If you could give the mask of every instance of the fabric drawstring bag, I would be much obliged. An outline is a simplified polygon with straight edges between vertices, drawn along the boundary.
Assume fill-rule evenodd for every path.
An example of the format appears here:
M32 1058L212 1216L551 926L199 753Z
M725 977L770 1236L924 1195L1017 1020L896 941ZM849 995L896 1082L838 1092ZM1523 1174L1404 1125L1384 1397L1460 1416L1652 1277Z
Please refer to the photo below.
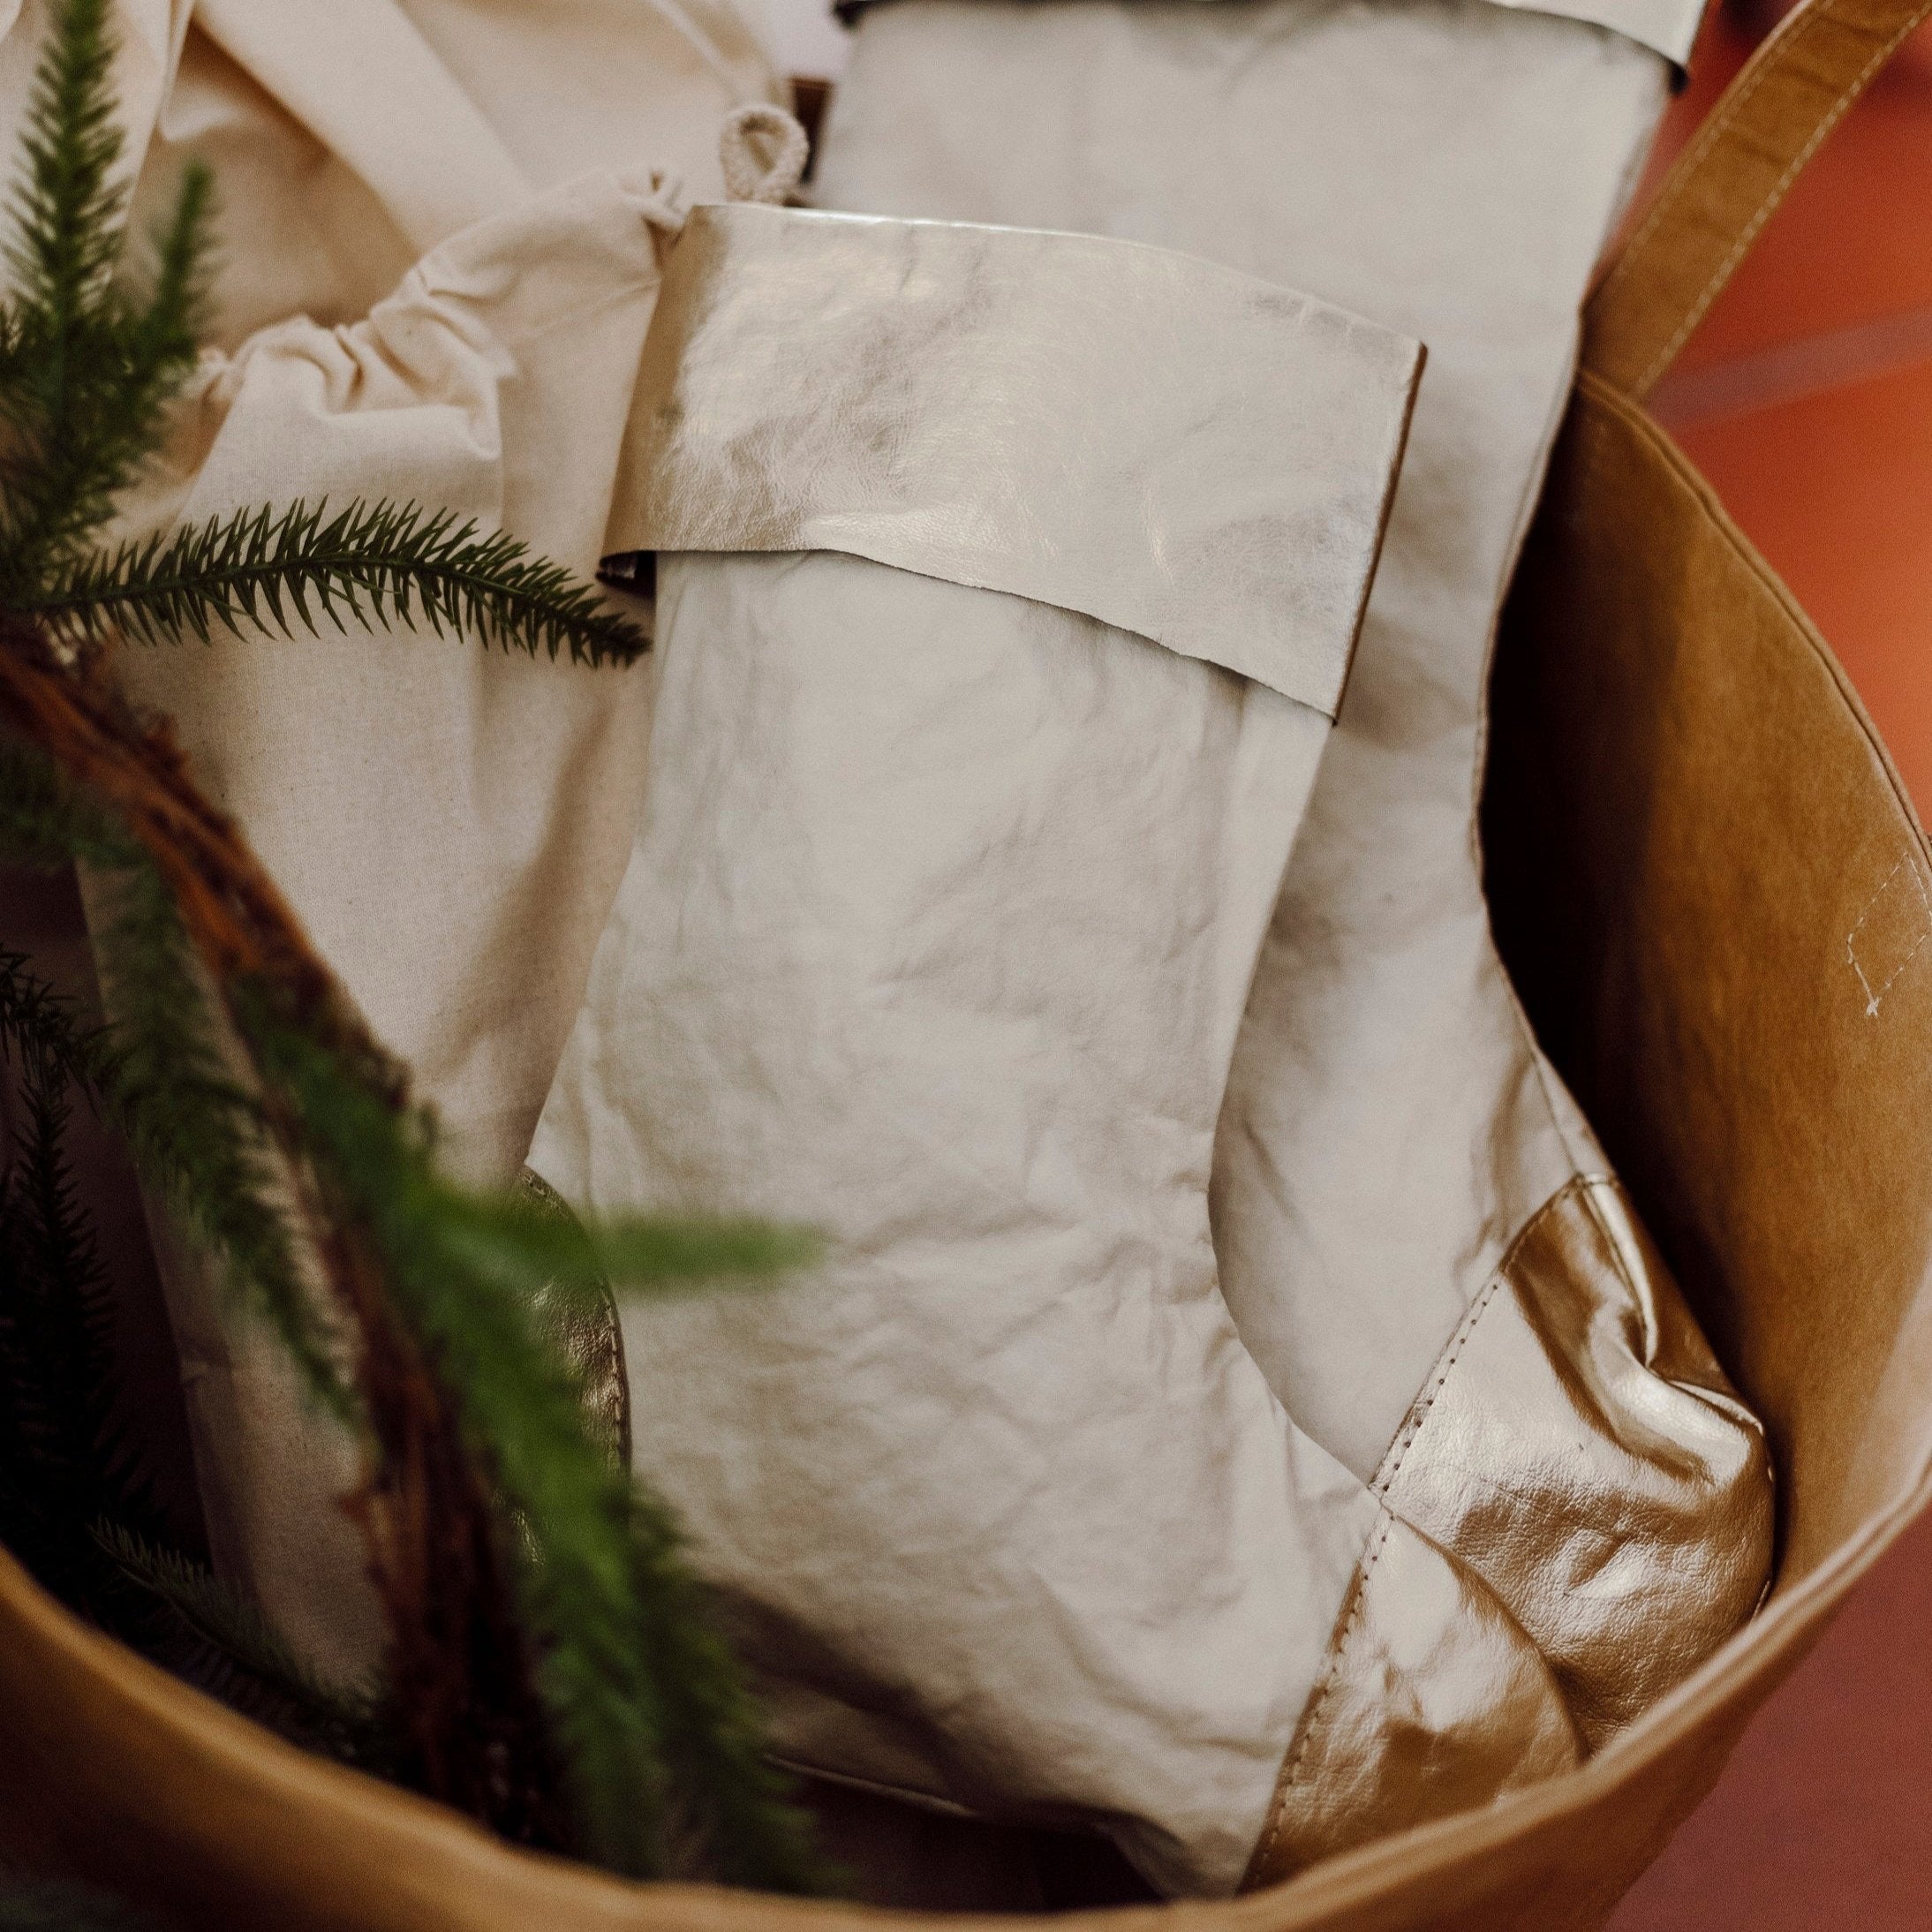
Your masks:
M1321 294L1424 339L1430 357L1355 672L1284 881L1237 1046L1214 1158L1213 1226L1223 1287L1243 1340L1292 1416L1398 1513L1485 1579L1551 1663L1586 1749L1598 1748L1710 1653L1750 1613L1768 1580L1771 1544L1770 1476L1758 1427L1731 1391L1581 1114L1531 1038L1491 940L1475 835L1485 670L1498 610L1565 401L1586 279L1626 198L1697 5L1559 7L1564 18L1473 0L1264 0L1264 4L1141 5L1131 0L900 0L863 11L818 179L823 204L883 214L1045 223L1172 243ZM1350 1680L1369 1665L1362 1626L1337 1632L1337 1672Z
M674 252L644 361L615 532L657 555L659 684L644 821L530 1158L565 1199L592 1209L724 1207L821 1228L824 1265L780 1291L628 1310L637 1460L675 1506L766 1683L780 1753L795 1767L985 1815L1101 1828L1164 1890L1229 1893L1276 1842L1306 1857L1357 1829L1336 1778L1399 1815L1574 1762L1573 1727L1543 1662L1486 1590L1291 1423L1235 1334L1215 1278L1206 1197L1214 1126L1256 955L1345 671L1410 406L1415 345L1320 303L1176 254L1080 237L740 208L697 209ZM1376 1548L1378 1670L1401 1718L1365 1735L1351 1686L1329 1699L1357 1762L1311 1746L1307 1779L1280 1777L1365 1549Z
M132 223L149 226L189 157L208 160L219 177L214 340L165 462L129 502L122 537L258 502L410 501L503 528L586 577L602 556L623 430L658 281L660 245L682 217L673 169L693 192L720 192L719 122L737 103L775 98L778 85L754 42L727 8L572 0L539 9L479 9L463 0L209 0L169 6L126 2L115 16L116 81L137 177ZM131 696L171 715L198 778L238 820L378 1034L405 1057L443 1121L447 1155L472 1178L515 1176L570 1024L636 826L653 674L555 666L401 629L298 641L261 632L173 652L127 646L119 673ZM306 1402L276 1345L234 1313L197 1252L155 1229L213 1558L325 1672L359 1674L379 1642L359 1534L336 1504L358 1481L351 1446ZM17 126L45 13L30 0L0 41L0 119Z

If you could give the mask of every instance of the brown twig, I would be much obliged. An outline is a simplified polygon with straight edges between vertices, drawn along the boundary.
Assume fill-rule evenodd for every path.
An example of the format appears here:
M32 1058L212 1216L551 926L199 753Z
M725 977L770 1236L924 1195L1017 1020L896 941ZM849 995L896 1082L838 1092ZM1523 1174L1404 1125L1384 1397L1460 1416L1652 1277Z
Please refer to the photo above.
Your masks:
M92 650L68 668L30 623L0 618L0 714L45 751L82 790L109 805L147 849L176 899L185 924L219 987L258 980L276 988L298 1018L331 1048L345 1054L394 1106L407 1103L408 1071L375 1040L237 826L199 793L168 721L145 722L138 717L105 674L105 653Z
M568 1839L530 1649L514 1613L489 1482L465 1439L457 1408L419 1341L400 1321L374 1252L306 1158L299 1122L287 1103L264 1086L264 1115L303 1200L321 1274L351 1333L373 1451L369 1476L349 1506L366 1533L371 1576L385 1611L395 1706L409 1742L408 1781L524 1842L564 1846ZM109 681L101 652L65 663L31 624L0 617L0 719L48 754L79 789L107 804L148 853L169 889L238 1038L246 1042L236 997L245 989L267 990L289 1018L343 1060L393 1110L409 1106L408 1071L375 1038L236 826L199 792L168 724L143 721Z

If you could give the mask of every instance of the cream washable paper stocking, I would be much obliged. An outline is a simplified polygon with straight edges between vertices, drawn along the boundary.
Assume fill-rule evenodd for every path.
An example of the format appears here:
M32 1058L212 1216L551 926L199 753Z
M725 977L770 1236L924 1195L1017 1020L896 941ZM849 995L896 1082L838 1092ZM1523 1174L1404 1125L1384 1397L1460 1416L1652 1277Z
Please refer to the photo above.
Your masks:
M733 1209L821 1228L825 1261L780 1288L640 1303L624 1316L638 1467L673 1503L761 1679L786 1762L944 1808L1104 1830L1164 1890L1226 1894L1275 1839L1307 1851L1337 1828L1277 1790L1370 1543L1387 1551L1375 1626L1399 1727L1357 1755L1372 1800L1341 1823L1425 1815L1575 1761L1575 1735L1542 1660L1490 1595L1292 1423L1236 1335L1214 1272L1206 1197L1214 1125L1256 955L1341 681L1408 411L1415 345L1322 304L1181 255L1076 236L705 208L674 249L644 366L616 531L658 555L660 684L644 822L531 1156L545 1180L587 1208Z
M1550 1657L1586 1743L1597 1744L1703 1657L1750 1611L1768 1577L1772 1520L1762 1435L1731 1392L1574 1106L1530 1038L1490 940L1475 835L1484 671L1498 608L1571 376L1579 303L1696 24L1696 0L1589 0L1543 12L1470 0L1247 0L1203 4L1100 0L894 0L864 11L817 174L820 204L884 214L1047 225L1165 243L1324 296L1425 340L1430 357L1355 671L1287 871L1238 1045L1215 1157L1214 1228L1224 1289L1244 1340L1291 1415L1403 1517L1475 1566ZM1361 1623L1337 1633L1337 1683L1366 1680Z

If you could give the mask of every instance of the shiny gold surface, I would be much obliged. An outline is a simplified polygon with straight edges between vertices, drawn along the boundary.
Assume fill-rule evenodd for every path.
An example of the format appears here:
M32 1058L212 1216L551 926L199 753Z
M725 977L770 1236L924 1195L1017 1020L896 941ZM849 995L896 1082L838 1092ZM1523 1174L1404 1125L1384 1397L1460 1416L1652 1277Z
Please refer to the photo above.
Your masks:
M540 1330L581 1378L581 1400L592 1437L622 1468L630 1469L631 1454L630 1400L622 1331L615 1301L608 1285L602 1285L599 1303L590 1309L562 1295L548 1283L536 1296L533 1310ZM569 1204L537 1173L525 1166L519 1174L516 1190L543 1213L570 1218Z
M1319 1860L1423 1821L1483 1805L1500 1793L1574 1768L1584 1755L1558 1684L1510 1614L1473 1574L1398 1518L1385 1512L1342 1609L1326 1675L1310 1702L1284 1765L1273 1810L1244 1881L1247 1889L1280 1881Z
M1487 1583L1547 1657L1585 1745L1593 1751L1690 1673L1750 1615L1770 1578L1773 1528L1770 1467L1760 1423L1732 1391L1616 1182L1600 1178L1573 1181L1528 1221L1447 1349L1377 1472L1376 1488L1395 1513L1454 1554Z
M1577 1764L1694 1671L1751 1614L1770 1575L1771 1473L1760 1425L1732 1390L1615 1181L1592 1177L1565 1187L1528 1222L1453 1338L1384 1460L1374 1486L1388 1513L1364 1556L1337 1627L1328 1670L1300 1724L1247 1884L1268 1883L1381 1834L1475 1806Z
M615 550L780 552L831 550L1079 612L1234 670L1331 715L1338 704L1381 536L1421 362L1417 343L1311 298L1170 251L1085 236L715 204L695 208L673 251L644 359L608 547Z

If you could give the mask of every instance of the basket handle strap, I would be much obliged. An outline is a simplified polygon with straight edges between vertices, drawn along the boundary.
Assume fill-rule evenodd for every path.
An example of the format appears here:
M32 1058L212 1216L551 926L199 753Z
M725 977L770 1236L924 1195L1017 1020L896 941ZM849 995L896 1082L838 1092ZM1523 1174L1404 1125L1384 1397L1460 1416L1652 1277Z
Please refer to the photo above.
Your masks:
M1932 13L1932 0L1804 0L1762 43L1725 91L1597 283L1584 310L1581 364L1634 399L1641 399L1663 375L1756 239L1796 177L1860 94L1916 26Z

